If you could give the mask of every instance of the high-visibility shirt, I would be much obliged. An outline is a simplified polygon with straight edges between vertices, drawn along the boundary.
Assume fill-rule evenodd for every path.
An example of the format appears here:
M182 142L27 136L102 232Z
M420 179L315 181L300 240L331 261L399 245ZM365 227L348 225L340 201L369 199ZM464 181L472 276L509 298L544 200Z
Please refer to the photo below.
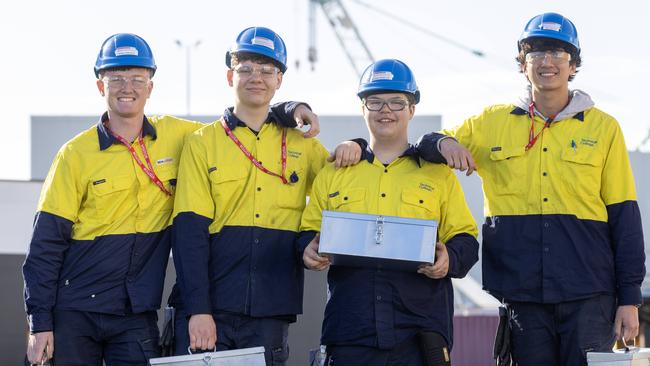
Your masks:
M481 114L468 119L460 126L442 132L454 137L473 154L483 186L486 219L483 229L483 287L497 298L512 301L544 303L556 303L587 298L599 294L617 295L619 305L641 304L640 286L645 274L643 236L633 177L621 129L614 118L594 107L587 109L553 122L540 134L536 143L527 152L531 122L528 111L514 105L497 105L486 108ZM537 114L534 118L536 135L546 122Z
M63 145L57 154L42 188L30 247L23 269L25 281L25 301L32 331L52 330L52 310L76 310L115 314L137 313L157 309L161 301L164 277L169 254L171 232L165 229L169 226L173 199L152 182L136 162L127 148L114 138L102 123L109 117L105 114L97 125L81 133ZM173 192L184 137L203 125L168 116L156 116L143 119L143 139L155 173L169 191ZM146 165L137 138L132 145L142 162Z
M283 184L280 178L266 173L257 168L228 136L218 120L188 137L181 160L173 218L174 243L173 253L183 306L187 314L200 314L222 311L259 317L294 316L302 311L303 276L301 256L294 243L301 217L312 182L318 171L325 165L328 152L317 139L305 139L299 130L286 129L286 176L289 184ZM271 172L281 174L281 149L283 128L274 122L265 123L258 133L253 132L228 109L222 118L247 150Z
M477 227L465 201L461 186L452 171L446 166L420 161L413 148L409 148L402 156L385 166L369 151L364 154L365 160L354 166L336 170L329 165L316 177L309 203L302 216L300 245L304 248L314 236L308 234L320 231L323 210L434 220L438 222L438 240L445 243L449 256L449 274L444 278L435 280L415 272L360 268L334 265L329 268L328 277L329 299L326 306L321 343L327 345L355 345L390 349L421 331L435 331L444 336L451 346L454 304L451 277L459 278L464 276L478 259Z
M52 330L52 309L87 311L120 315L155 310L160 306L164 280L171 243L171 231L167 229L170 224L174 198L167 195L144 173L127 148L110 134L103 124L109 116L104 114L97 126L83 132L65 144L55 158L42 190L29 251L23 269L25 284L25 300L31 331ZM143 139L154 171L167 190L173 193L179 161L185 137L205 124L166 116L157 116L143 119ZM293 113L300 103L286 102L272 105L269 117L285 125L293 123ZM147 165L137 138L132 145L142 163Z

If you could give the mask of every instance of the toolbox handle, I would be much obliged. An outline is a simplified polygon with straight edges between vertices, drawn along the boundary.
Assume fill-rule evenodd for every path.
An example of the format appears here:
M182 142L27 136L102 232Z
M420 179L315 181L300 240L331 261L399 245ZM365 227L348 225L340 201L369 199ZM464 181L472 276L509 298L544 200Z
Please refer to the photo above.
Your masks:
M624 338L625 337L621 337L621 343L622 341L624 347L620 350L623 350L625 354L626 353L637 353L640 351L640 347L637 347L636 344L636 339L633 339L633 342L631 346L628 346Z
M210 352L216 352L216 344L212 350L210 350L199 352L193 352L189 345L187 349L189 355L197 354L201 353Z

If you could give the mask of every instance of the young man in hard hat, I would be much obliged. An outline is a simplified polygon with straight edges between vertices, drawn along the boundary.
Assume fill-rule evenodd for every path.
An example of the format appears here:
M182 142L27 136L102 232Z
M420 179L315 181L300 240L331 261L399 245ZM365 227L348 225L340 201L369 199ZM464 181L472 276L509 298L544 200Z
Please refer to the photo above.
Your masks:
M184 148L180 166L173 218L174 243L173 250L184 313L189 317L188 334L177 333L177 349L222 350L264 346L267 365L284 365L288 357L287 334L289 325L302 310L303 272L299 252L294 243L311 184L316 174L326 163L327 151L317 139L303 139L297 130L285 128L268 119L269 103L282 83L287 61L285 44L278 34L265 27L250 27L240 33L231 49L226 54L227 80L235 95L234 108L226 109L221 120L201 129L189 137Z
M171 240L169 226L179 158L185 136L198 129L202 124L165 116L145 117L144 108L153 88L152 78L156 70L153 54L147 43L136 35L123 33L109 37L103 44L96 61L97 88L106 101L107 108L97 125L81 133L64 145L57 154L44 185L38 206L30 248L23 269L25 284L25 301L31 334L29 338L28 355L30 362L38 364L55 354L58 365L102 365L132 364L146 365L148 359L158 355L158 334L156 311L160 305ZM291 113L286 113L284 104L276 108L277 115L289 120Z
M589 95L580 90L570 90L569 85L581 63L581 51L575 26L569 19L557 13L546 13L534 17L528 22L519 40L517 61L529 84L528 93L515 103L492 106L458 126L443 133L456 139L423 139L419 150L431 160L447 161L450 166L472 171L475 167L482 179L485 198L486 221L483 230L483 283L486 290L506 304L511 316L512 352L517 365L586 365L586 353L592 351L609 351L618 337L631 342L639 332L638 307L642 302L640 287L645 275L644 243L634 181L622 132L616 120L595 107ZM442 156L436 154L438 141Z
M453 333L452 329L454 305L451 278L463 278L478 259L477 228L465 201L461 186L452 171L445 166L421 161L415 149L408 142L407 130L420 96L413 74L403 62L392 59L378 61L368 67L361 78L358 94L362 101L362 110L370 135L370 143L362 161L356 165L339 171L328 166L316 177L309 202L302 218L299 248L306 246L303 258L306 268L323 270L329 267L328 278L329 297L325 311L321 343L327 346L328 365L448 365ZM423 266L412 272L330 265L329 259L318 254L319 241L316 233L320 231L323 210L337 211L433 220L438 222L438 241L435 245L436 259L434 264ZM422 352L421 344L426 344L427 352Z

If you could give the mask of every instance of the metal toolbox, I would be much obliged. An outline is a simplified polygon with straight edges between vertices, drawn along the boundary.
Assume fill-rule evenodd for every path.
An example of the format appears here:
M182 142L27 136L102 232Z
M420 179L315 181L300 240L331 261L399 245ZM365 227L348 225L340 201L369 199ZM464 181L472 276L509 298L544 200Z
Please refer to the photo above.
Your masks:
M214 352L210 352L180 356L153 358L149 361L151 366L242 366L265 366L264 347L255 347L242 349Z
M587 355L588 366L650 366L650 348L632 348L630 351L616 350L612 353L596 352L588 352Z
M329 211L325 210L322 214L322 220L319 249L319 253L328 255L332 264L359 267L380 268L409 271L415 271L422 263L434 263L438 223L434 220L428 220L354 213Z

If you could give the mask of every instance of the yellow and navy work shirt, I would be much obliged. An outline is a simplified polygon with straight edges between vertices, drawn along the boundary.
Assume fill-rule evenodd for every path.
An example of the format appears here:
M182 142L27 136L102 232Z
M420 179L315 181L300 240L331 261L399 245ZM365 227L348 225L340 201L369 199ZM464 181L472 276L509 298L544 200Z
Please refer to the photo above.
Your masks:
M38 206L30 248L23 269L25 281L25 301L32 331L52 330L52 309L75 310L115 314L138 313L157 309L160 305L166 266L171 242L169 227L174 198L162 192L141 169L125 146L115 139L102 124L109 117L105 114L96 126L81 133L62 146L55 158L44 184ZM144 142L155 172L167 189L173 192L184 137L199 128L202 124L165 116L144 118L143 125ZM145 162L137 138L132 144L140 159Z
M52 330L52 309L87 311L114 314L138 313L159 308L171 241L171 231L166 229L171 223L173 199L161 191L140 168L126 147L112 137L103 124L108 117L105 113L97 126L83 132L65 144L56 156L42 190L29 251L23 269L25 284L25 303L32 331ZM144 141L155 172L167 189L173 193L179 159L185 137L205 125L168 116L144 118L143 125ZM300 103L286 102L273 105L269 114L282 125L294 124L292 115ZM137 139L132 144L141 161L146 164Z
M325 167L315 180L309 202L302 218L299 245L304 248L320 229L323 210L406 217L439 221L438 240L446 244L449 255L449 272L446 278L434 280L416 272L395 271L337 266L331 266L328 273L328 284L330 295L326 308L321 343L328 345L355 345L390 349L420 331L434 331L442 334L450 345L452 344L453 296L451 277L463 278L478 259L477 228L465 201L461 186L452 171L446 166L419 161L412 146L402 156L385 166L369 150L363 155L368 159L352 167L336 170L331 166Z
M483 282L485 289L499 299L541 303L556 303L586 298L599 294L616 294L620 305L641 304L640 286L644 277L644 247L640 216L633 177L621 129L615 119L595 107L591 107L551 123L528 152L524 148L528 142L531 120L528 111L514 105L496 105L487 108L479 115L470 118L457 128L442 132L454 137L473 154L483 186L486 222L483 227ZM440 135L420 141L419 151L430 161L444 161L434 147ZM545 120L536 114L534 121L536 134L542 129Z
M223 311L258 317L294 316L302 311L303 276L302 257L295 244L300 218L314 178L326 162L328 152L317 139L305 139L298 130L286 129L287 152L286 173L289 184L283 184L278 177L267 174L255 167L226 133L219 120L199 130L188 138L180 165L173 224L174 237L173 252L183 305L187 314L197 314ZM223 118L238 139L263 166L275 173L281 173L281 146L283 127L273 122L265 123L257 134L250 129L227 108Z

